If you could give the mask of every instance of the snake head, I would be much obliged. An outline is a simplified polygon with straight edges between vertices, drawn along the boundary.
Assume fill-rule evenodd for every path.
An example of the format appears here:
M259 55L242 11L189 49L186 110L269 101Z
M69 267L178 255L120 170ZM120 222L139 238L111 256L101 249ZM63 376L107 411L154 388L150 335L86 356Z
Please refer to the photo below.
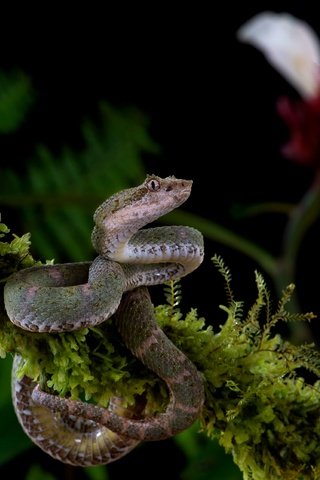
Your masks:
M185 202L190 195L192 186L192 180L178 179L173 176L170 176L163 179L155 175L148 175L142 185L146 191L145 198L150 205L154 205L157 203L161 209L161 214L156 216L157 218L180 206L181 204Z
M155 175L148 175L143 183L136 187L124 190L113 195L98 207L94 215L94 221L97 227L110 230L113 230L116 225L118 230L122 226L131 225L135 225L137 230L143 226L153 221L178 207L187 200L191 192L192 182L191 180L178 179L173 176L162 178Z
M173 176L162 178L155 175L148 175L143 183L136 187L124 190L113 195L97 208L94 215L95 226L92 235L92 242L94 247L97 252L103 255L108 255L108 252L116 251L120 244L124 245L127 240L142 227L180 206L189 196L191 192L192 182L191 180L178 179Z

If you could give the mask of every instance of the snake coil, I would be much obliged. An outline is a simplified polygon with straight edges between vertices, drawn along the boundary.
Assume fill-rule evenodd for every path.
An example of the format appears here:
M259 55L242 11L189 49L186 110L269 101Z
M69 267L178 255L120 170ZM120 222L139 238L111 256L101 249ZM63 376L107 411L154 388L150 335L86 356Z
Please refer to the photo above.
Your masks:
M192 362L171 342L157 325L147 287L187 275L200 265L203 259L203 239L201 233L191 227L179 226L140 229L180 205L190 196L192 182L171 177L163 178L151 175L141 185L115 194L98 207L94 214L93 245L98 254L94 261L33 267L15 273L7 281L4 294L6 311L11 321L23 329L40 332L57 332L70 331L99 324L114 314L115 323L126 347L165 382L169 391L169 401L165 411L150 417L145 417L141 404L125 410L118 399L112 399L107 409L80 401L75 401L42 391L36 383L25 377L19 380L16 373L22 360L17 354L13 366L12 395L17 416L25 432L37 445L53 457L67 463L80 466L103 464L116 460L129 452L141 441L151 441L167 438L189 427L199 415L204 402L204 388L201 376Z

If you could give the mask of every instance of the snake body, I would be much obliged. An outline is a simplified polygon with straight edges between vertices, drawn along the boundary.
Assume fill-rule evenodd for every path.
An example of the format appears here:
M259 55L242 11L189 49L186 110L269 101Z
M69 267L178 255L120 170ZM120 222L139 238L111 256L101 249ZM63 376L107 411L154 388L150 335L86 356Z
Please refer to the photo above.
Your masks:
M176 348L158 327L154 319L153 308L146 286L160 284L170 279L179 278L186 275L199 266L203 258L203 237L196 229L183 226L162 227L140 230L144 226L182 204L190 195L192 182L169 177L164 179L154 176L148 176L142 185L118 193L109 198L95 211L94 218L95 225L92 235L92 242L99 256L92 262L34 267L17 272L8 281L5 288L5 305L9 318L17 325L27 330L43 332L62 332L99 324L115 313L115 323L127 348L145 364L165 381L171 396L165 411L147 418L138 404L134 409L125 410L114 401L107 409L43 392L36 384L25 377L19 380L15 377L19 359L14 362L13 373L13 399L18 418L27 434L43 449L55 458L76 465L91 465L113 461L127 453L142 440L159 440L175 434L190 426L199 415L203 402L204 395L202 379L195 366L180 350Z
M77 466L91 466L109 463L120 458L128 453L138 445L139 441L118 434L92 421L80 416L64 415L44 406L35 403L32 398L32 394L37 384L26 376L18 380L16 374L21 358L16 354L13 365L12 380L12 395L14 407L19 421L23 429L33 442L52 457L65 463ZM126 416L133 416L136 412L128 409L123 409L111 403L107 409L114 409L119 414Z

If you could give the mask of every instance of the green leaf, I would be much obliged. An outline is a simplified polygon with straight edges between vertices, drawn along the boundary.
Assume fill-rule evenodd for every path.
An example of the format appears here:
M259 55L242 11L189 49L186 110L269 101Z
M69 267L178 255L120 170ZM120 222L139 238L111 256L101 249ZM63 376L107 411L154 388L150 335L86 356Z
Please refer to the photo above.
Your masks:
M175 440L187 457L187 465L181 476L182 480L192 480L196 478L198 480L220 480L224 478L228 480L242 480L243 477L240 471L234 463L231 455L225 453L224 449L220 446L217 441L210 440L204 436L197 433L198 427L199 426L195 425L189 429L176 436Z
M0 383L1 387L0 404L0 409L5 407L7 404L11 403L11 391L10 393L11 376L12 360L9 356L6 358L1 360L0 367Z
M87 475L90 480L109 480L109 476L107 470L108 469L104 466L98 466L94 467L88 467L84 469Z
M33 465L32 465L28 472L25 480L57 480L57 478L53 475L47 471L43 470L41 466L36 464L35 464Z
M32 444L28 437L26 436L18 422L11 401L6 402L0 409L0 416L1 420L0 429L0 465L10 460L22 452L30 448ZM10 383L6 385L9 387Z
M13 132L20 126L33 103L34 98L34 94L29 77L21 72L17 71L9 73L0 72L0 133L5 134Z

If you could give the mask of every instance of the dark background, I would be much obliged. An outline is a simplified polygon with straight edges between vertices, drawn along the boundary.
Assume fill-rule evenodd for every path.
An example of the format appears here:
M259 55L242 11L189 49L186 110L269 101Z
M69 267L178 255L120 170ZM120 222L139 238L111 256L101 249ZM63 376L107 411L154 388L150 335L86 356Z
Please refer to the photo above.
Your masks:
M281 252L281 246L284 217L271 215L238 220L231 214L235 205L274 201L297 202L312 182L313 170L301 167L280 156L280 148L287 138L287 129L275 111L275 101L284 94L295 97L296 93L254 48L237 42L236 32L243 22L263 10L286 11L305 20L320 34L320 23L315 2L304 2L299 8L290 2L227 2L219 5L184 5L174 10L171 5L133 10L124 5L115 13L107 10L74 11L71 15L62 10L42 12L30 22L24 18L24 12L1 19L6 30L2 45L0 66L4 70L21 69L30 76L37 95L35 104L25 123L17 133L0 136L1 166L14 166L23 173L25 167L20 158L32 158L35 144L42 143L58 154L65 145L77 150L82 148L81 125L85 119L99 120L99 101L106 100L115 106L136 106L150 118L150 134L161 147L161 155L144 157L148 172L163 176L172 175L194 179L193 194L186 206L189 210L220 223L255 241L277 255ZM206 263L189 279L185 278L186 304L199 305L199 312L210 318L222 316L218 309L219 303L225 303L221 279L215 274L209 259L216 252L222 255L233 273L234 287L238 298L250 301L255 295L253 270L258 267L247 258L221 245L206 240ZM304 310L319 312L318 275L320 264L318 250L319 224L315 224L305 239L299 259L297 282L300 300ZM159 454L168 455L170 442L164 442Z
M297 166L280 155L280 147L287 139L287 129L275 111L275 102L281 94L296 96L295 92L254 47L241 44L236 40L236 30L248 19L263 10L286 11L306 20L316 31L320 25L317 21L316 7L309 1L298 7L290 2L244 2L236 3L217 6L214 11L204 5L176 8L144 8L139 11L123 6L116 12L92 9L72 12L53 10L28 22L24 20L24 11L15 19L3 17L3 26L8 33L2 47L1 65L4 70L21 69L31 77L37 96L35 104L25 123L16 134L0 136L1 165L16 166L23 171L26 165L20 160L33 156L35 145L42 143L57 155L65 145L82 150L81 126L84 119L99 120L99 101L105 100L119 107L135 105L150 118L150 134L161 147L161 156L145 157L148 172L165 176L170 174L194 179L194 189L187 206L191 210L231 228L278 254L281 250L282 217L264 216L238 221L230 213L235 205L274 201L296 202L312 182L313 172L307 168ZM220 246L207 244L207 259L217 252L222 254L235 272L241 272L241 286L251 282L254 265ZM312 272L319 267L316 257L305 256L300 267L304 269L312 262ZM304 289L305 302L308 308L319 309ZM311 274L308 270L303 272L304 279Z

